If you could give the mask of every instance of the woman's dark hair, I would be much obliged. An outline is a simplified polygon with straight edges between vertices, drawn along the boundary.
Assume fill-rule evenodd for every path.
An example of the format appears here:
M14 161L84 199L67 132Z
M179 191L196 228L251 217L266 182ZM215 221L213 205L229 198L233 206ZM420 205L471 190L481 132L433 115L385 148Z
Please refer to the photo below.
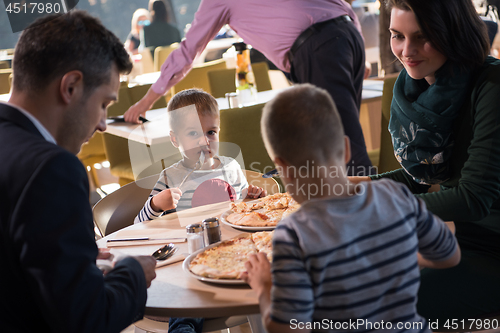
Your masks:
M151 13L152 11L152 21L154 22L156 21L167 22L167 16L168 18L167 10L165 4L162 0L157 0L152 3L150 10Z
M83 11L73 10L63 15L59 14L47 16L36 21L25 30L21 35L15 49L13 65L13 82L14 88L20 91L40 91L54 80L73 70L82 71L85 94L87 94L103 84L109 83L111 70L113 62L120 74L128 74L132 68L132 64L122 42L110 31L103 26L100 21Z
M412 11L415 15L422 32L430 42L434 48L443 54L452 62L456 64L463 69L470 69L481 66L490 52L490 45L486 26L480 18L473 5L471 0L387 0L387 8L389 11L393 8Z

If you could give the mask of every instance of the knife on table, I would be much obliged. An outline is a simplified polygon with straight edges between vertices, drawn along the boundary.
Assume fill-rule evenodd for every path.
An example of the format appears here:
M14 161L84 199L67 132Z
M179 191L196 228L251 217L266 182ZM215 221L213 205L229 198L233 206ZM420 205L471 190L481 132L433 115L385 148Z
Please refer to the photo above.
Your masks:
M152 240L150 241L162 240L176 242L181 242L186 241L186 238L184 237L163 238L158 238L142 237L139 237L135 238L122 238L108 239L107 242L113 242L132 241L145 241Z

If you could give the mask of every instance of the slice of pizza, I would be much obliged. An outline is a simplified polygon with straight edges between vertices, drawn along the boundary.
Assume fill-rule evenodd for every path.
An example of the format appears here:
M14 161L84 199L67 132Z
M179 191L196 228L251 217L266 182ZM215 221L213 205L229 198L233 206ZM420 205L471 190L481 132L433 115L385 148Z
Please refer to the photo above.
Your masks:
M272 226L277 224L277 221L270 219L270 217L265 214L259 212L253 211L255 212L248 213L238 221L233 223L233 224L241 226L262 227L268 226Z
M258 253L250 233L222 242L216 246L198 254L190 263L190 269L194 274L205 277L217 279L238 279L246 270L244 265L250 254Z
M265 252L269 261L272 262L272 239L274 231L269 232L263 231L265 232L257 232L252 234L252 239L258 252Z

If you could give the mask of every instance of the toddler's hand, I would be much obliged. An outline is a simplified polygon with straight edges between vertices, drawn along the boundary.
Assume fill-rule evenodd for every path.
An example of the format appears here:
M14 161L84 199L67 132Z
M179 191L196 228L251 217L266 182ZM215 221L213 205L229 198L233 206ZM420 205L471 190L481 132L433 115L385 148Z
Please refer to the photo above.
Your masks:
M176 208L179 200L183 192L178 188L169 188L171 189L166 189L162 191L153 197L151 201L151 208L157 212L170 210Z
M245 264L246 272L242 274L241 279L248 283L253 290L260 296L262 293L270 290L272 284L271 271L271 265L267 258L267 255L263 252L258 253L250 255L249 260Z
M267 196L267 191L260 187L249 184L248 188L245 190L247 190L247 194L245 198L249 198L250 199L254 198L258 198Z

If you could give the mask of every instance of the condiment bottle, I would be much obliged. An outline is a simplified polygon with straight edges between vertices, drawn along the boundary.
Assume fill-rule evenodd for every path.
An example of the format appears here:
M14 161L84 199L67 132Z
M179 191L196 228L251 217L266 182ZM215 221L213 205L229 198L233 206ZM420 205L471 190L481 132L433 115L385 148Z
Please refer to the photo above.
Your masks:
M189 254L191 254L196 251L205 247L204 241L204 237L203 228L201 224L197 223L195 224L191 224L186 227L187 235L188 248Z
M257 92L254 75L252 69L250 59L250 51L247 46L244 42L233 43L236 51L236 85L238 97L238 106L241 107L245 105L251 104L257 102Z
M221 232L220 228L219 219L216 217L211 217L213 218L208 218L202 221L203 228L205 233L205 241L206 245L209 245L220 241L221 239Z

